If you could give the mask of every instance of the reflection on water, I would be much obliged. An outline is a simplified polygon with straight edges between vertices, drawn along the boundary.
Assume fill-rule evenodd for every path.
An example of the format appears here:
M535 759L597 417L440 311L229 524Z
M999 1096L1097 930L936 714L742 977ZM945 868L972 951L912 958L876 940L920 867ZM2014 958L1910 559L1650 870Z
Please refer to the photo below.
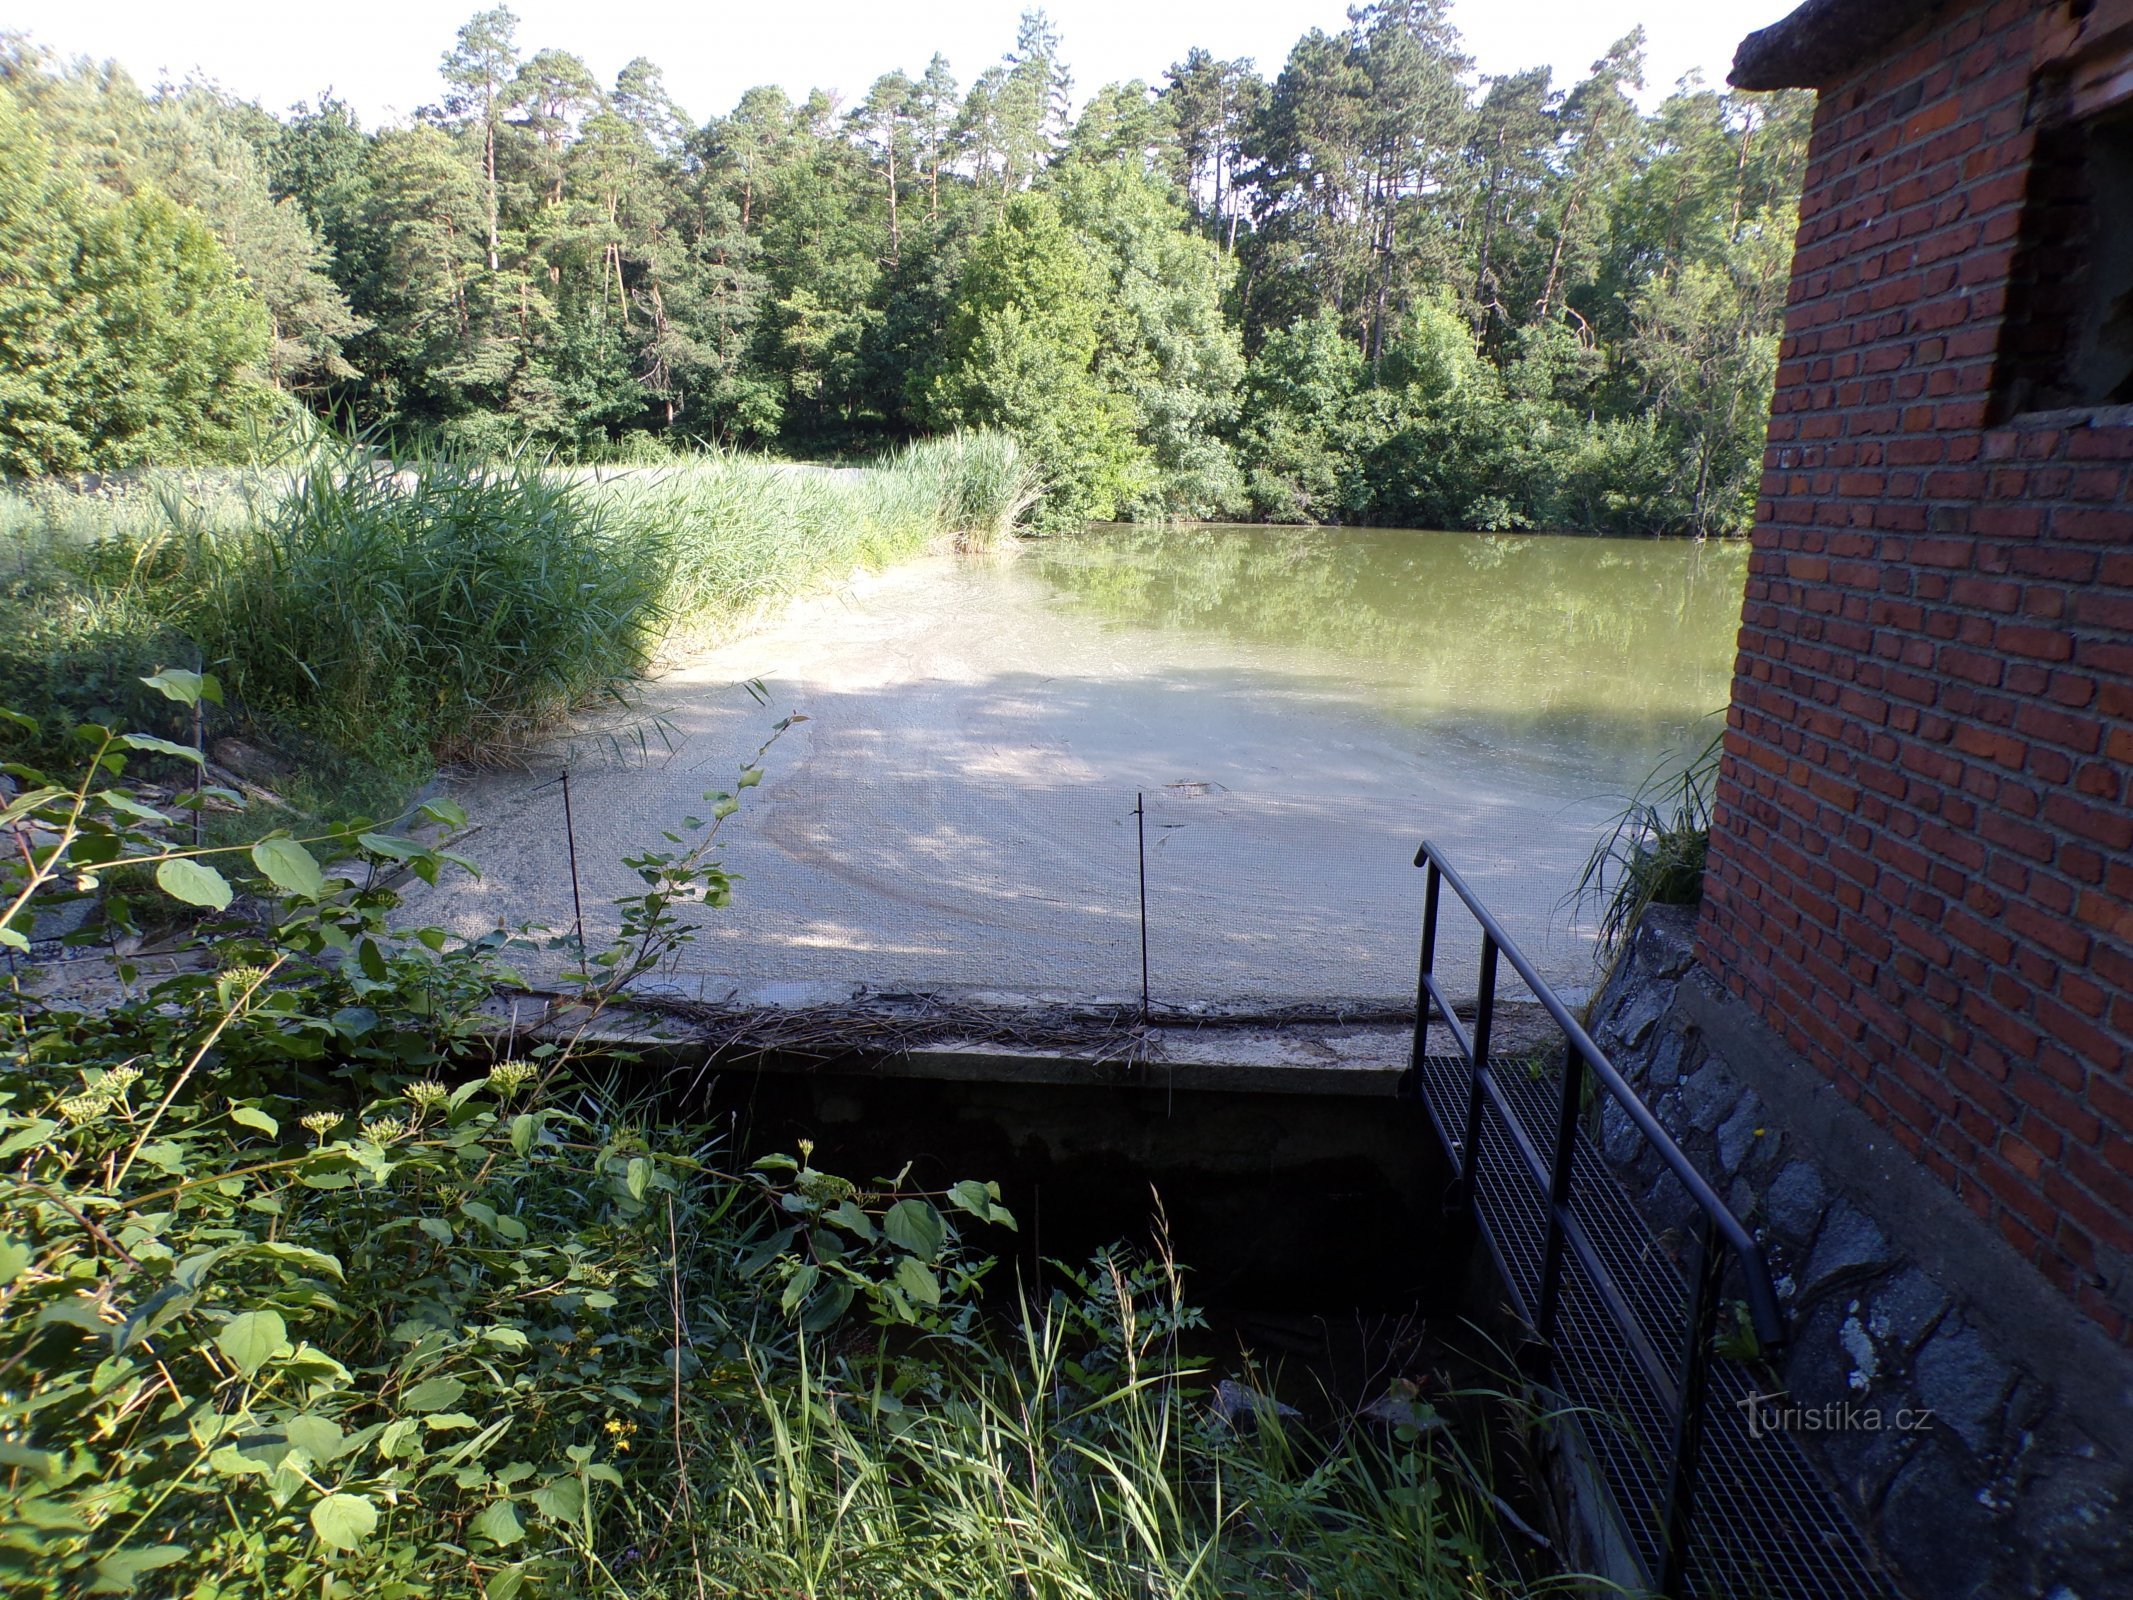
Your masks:
M1236 648L1239 668L1303 662L1390 716L1519 761L1562 766L1625 789L1670 754L1701 748L1717 727L1708 718L1727 700L1748 555L1746 542L1631 541L1537 535L1208 525L1169 527L1094 525L1077 535L1043 542L1035 551L1037 569L1061 597L1119 624L1210 633Z

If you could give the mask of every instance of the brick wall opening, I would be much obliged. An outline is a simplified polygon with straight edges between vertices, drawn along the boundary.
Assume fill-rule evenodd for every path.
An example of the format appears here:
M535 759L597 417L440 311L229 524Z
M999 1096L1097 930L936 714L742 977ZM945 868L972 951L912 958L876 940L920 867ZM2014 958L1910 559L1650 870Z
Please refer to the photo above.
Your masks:
M2040 130L2011 289L2010 318L1995 375L1995 413L1998 418L2060 408L2133 403L2133 115L2120 111L2110 115L2067 121Z

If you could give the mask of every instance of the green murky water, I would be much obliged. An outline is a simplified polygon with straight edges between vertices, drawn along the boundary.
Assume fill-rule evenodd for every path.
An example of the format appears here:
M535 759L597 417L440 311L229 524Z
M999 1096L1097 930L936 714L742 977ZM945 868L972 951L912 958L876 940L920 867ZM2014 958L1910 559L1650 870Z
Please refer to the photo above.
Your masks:
M1716 731L1729 690L1748 555L1746 542L1635 541L1381 529L1307 529L1206 525L1166 528L1101 525L1037 547L1036 568L1067 604L1124 626L1196 633L1225 641L1241 670L1297 666L1385 714L1521 762L1574 770L1593 783L1629 786L1671 753L1700 749Z

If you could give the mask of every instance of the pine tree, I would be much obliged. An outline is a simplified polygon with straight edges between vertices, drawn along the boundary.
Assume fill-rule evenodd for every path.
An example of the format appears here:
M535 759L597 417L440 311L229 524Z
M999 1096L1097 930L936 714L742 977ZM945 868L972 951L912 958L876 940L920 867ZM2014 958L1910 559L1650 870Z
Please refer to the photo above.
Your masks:
M458 32L453 48L445 54L440 70L448 86L444 104L445 115L472 129L479 139L486 222L486 260L491 273L499 269L499 212L498 143L519 65L516 41L517 18L509 9L500 7L475 14Z

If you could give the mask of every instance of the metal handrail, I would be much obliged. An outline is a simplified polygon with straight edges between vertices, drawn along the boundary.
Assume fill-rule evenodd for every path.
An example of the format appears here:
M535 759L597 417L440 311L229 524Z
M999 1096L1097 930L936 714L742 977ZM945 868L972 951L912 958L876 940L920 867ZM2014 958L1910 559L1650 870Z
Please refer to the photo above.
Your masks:
M1411 1071L1418 1085L1427 1048L1432 1007L1446 1026L1468 1067L1464 1133L1457 1151L1460 1202L1477 1219L1483 1105L1492 1103L1527 1174L1546 1195L1547 1221L1538 1303L1532 1318L1542 1372L1552 1363L1565 1253L1573 1255L1633 1357L1673 1417L1674 1437L1665 1493L1659 1592L1670 1597L1686 1593L1689 1540L1704 1407L1727 1254L1737 1261L1752 1326L1765 1350L1786 1343L1786 1324L1762 1249L1438 849L1425 840L1414 863L1427 871ZM1576 1148L1588 1071L1612 1097L1689 1195L1699 1214L1687 1323L1677 1365L1671 1372L1573 1208ZM1494 1074L1489 1053L1499 960L1508 960L1562 1034L1566 1048L1553 1158L1544 1159ZM1447 882L1480 926L1483 941L1472 1032L1462 1026L1434 973L1441 885Z

